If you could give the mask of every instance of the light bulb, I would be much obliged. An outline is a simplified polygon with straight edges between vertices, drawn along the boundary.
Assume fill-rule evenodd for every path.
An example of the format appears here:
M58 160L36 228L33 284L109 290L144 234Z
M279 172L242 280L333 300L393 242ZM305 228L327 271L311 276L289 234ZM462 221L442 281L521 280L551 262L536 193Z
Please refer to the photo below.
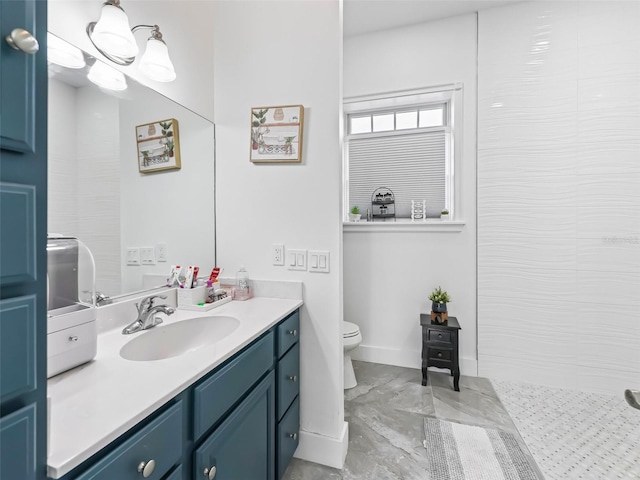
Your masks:
M123 58L128 58L135 57L139 51L136 41L130 28L128 18L125 12L121 8L108 4L103 5L100 18L95 25L91 34L91 38L96 47L110 55Z
M103 88L116 91L121 91L127 88L126 80L124 74L100 61L96 61L94 65L90 69L87 78L93 83Z
M47 58L49 62L68 68L74 69L78 69L82 68L86 65L83 54L81 50L56 36L49 33L47 33Z
M176 79L176 75L175 70L169 56L167 46L163 41L151 38L147 42L147 47L140 61L139 68L140 72L151 79L160 82L170 82Z

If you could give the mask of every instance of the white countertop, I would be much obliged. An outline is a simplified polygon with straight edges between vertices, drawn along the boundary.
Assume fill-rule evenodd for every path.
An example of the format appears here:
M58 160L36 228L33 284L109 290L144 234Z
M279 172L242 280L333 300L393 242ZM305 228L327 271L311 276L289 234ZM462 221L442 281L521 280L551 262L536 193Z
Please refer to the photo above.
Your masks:
M234 301L204 313L179 310L172 316L164 317L164 323L156 328L198 316L231 316L240 320L240 326L231 335L212 345L176 357L153 361L129 361L120 357L119 352L123 345L144 332L128 335L121 334L122 327L98 335L98 354L91 362L49 379L47 386L51 404L49 432L48 477L60 478L124 433L172 398L216 367L303 304L300 300L257 297L243 302Z

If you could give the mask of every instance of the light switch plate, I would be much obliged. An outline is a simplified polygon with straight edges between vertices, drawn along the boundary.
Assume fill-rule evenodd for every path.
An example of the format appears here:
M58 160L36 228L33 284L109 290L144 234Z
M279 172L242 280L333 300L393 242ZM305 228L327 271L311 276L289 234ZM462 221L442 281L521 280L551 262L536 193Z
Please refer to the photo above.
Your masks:
M142 265L156 265L155 251L155 247L140 247L140 261Z
M290 270L307 271L307 250L295 249L287 249L287 259L286 264L288 269Z
M132 266L138 266L141 264L140 255L140 249L136 247L128 247L126 251L126 264Z
M309 250L308 255L309 268L309 272L324 273L329 273L329 251L323 251Z

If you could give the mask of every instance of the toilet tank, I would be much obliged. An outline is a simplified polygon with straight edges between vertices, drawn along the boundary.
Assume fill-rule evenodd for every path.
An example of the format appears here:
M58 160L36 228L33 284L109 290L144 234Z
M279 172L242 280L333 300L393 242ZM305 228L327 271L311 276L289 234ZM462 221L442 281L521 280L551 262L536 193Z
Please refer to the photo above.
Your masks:
M61 236L49 236L47 240L47 351L48 355L47 372L48 378L94 359L97 352L96 311L95 302L95 264L90 250L78 238Z

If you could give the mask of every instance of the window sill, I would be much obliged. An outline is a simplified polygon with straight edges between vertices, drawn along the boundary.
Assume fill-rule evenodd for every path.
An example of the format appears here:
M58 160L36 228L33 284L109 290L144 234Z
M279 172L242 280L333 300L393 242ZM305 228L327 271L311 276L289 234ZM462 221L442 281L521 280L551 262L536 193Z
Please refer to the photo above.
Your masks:
M412 222L408 219L396 219L396 221L381 221L369 222L365 221L353 222L343 222L343 231L350 233L387 232L393 233L403 232L449 232L456 233L461 232L465 226L465 221L444 221L437 219L430 219L426 221L418 221Z

